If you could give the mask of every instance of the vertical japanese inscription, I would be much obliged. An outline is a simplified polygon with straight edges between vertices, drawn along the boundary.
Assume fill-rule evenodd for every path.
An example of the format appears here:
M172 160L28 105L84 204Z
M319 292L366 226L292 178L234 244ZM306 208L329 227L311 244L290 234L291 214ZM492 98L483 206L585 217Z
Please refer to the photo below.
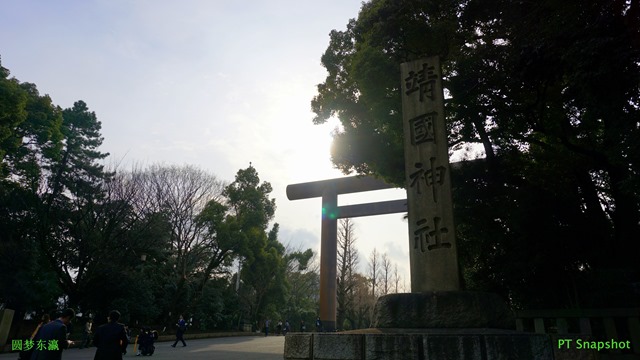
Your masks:
M402 79L403 120L405 144L405 168L409 218L409 231L412 292L460 290L460 286L457 259L457 251L453 216L446 130L444 115L444 102L439 60L436 56L401 65Z

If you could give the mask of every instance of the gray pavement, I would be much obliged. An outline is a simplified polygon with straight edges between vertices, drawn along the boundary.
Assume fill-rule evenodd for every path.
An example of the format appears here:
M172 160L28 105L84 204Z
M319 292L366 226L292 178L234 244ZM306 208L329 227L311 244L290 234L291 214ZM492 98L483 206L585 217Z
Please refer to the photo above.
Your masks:
M129 346L123 359L145 359L149 360L188 359L201 360L205 359L244 360L283 360L284 336L257 336L255 337L235 337L187 340L187 348L178 343L176 349L169 346L174 342L156 342L156 348L153 356L142 356L136 357L133 351L133 345ZM95 347L87 349L80 349L72 348L63 352L62 360L93 359L95 352ZM11 354L1 354L0 359L17 359L17 353Z

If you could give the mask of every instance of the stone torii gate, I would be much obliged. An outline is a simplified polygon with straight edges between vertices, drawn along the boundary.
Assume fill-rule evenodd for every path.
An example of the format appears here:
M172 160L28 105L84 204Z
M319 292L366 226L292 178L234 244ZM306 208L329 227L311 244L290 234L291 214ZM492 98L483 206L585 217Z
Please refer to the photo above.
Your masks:
M320 317L325 331L336 331L337 290L337 219L407 212L407 200L396 200L337 207L337 195L352 193L394 188L394 187L378 179L371 177L354 176L304 183L294 184L287 186L286 192L289 200L295 200L322 197L321 249L320 272Z

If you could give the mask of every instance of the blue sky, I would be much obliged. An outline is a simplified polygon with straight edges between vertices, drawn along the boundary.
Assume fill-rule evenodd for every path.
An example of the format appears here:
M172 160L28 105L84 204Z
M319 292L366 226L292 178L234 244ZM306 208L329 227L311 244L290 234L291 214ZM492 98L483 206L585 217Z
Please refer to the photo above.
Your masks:
M330 134L338 122L320 126L313 125L310 102L327 73L319 61L329 42L331 29L344 30L349 19L357 16L361 4L360 0L297 1L217 1L111 0L63 1L3 0L0 15L0 54L3 64L19 81L36 83L41 93L49 94L57 105L70 108L75 100L84 100L102 123L104 140L102 151L110 152L112 161L143 164L159 163L196 165L227 181L232 181L238 169L246 168L251 161L263 180L273 184L277 207L276 220L281 226L280 241L319 250L320 224L320 199L288 201L285 192L286 185L344 176L331 166L329 159ZM406 279L408 287L408 229L400 214L355 219L363 272L366 259L373 248L388 253ZM339 205L403 198L403 189L340 197Z

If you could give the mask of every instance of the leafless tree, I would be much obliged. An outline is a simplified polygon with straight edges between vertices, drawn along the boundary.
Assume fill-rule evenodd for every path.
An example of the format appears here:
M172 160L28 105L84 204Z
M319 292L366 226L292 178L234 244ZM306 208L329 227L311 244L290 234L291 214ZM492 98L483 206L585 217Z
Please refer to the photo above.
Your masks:
M380 292L379 288L379 284L381 276L381 261L380 256L376 248L374 248L369 257L368 270L368 278L370 282L371 286L371 294L369 299L370 303L369 322L371 323L373 320L373 311L375 307L375 303Z
M400 278L397 264L395 264L394 267L393 279L395 287L395 293L400 293L399 282L400 284Z
M198 221L198 215L212 202L225 203L222 194L225 184L213 175L193 166L159 165L152 165L143 172L142 179L144 192L139 200L140 210L159 215L163 218L169 228L168 250L170 254L168 270L175 282L176 294L180 294L188 282L195 280L196 274L200 274L199 289L203 287L213 270L212 261L217 261L211 246L210 226L206 222ZM172 308L179 301L176 295L172 302Z
M390 289L392 272L392 264L390 258L386 252L381 256L380 271L380 276L382 283L382 287L381 291L383 295L388 294Z
M337 256L338 275L337 284L337 325L339 329L343 327L344 320L349 319L353 329L354 323L352 314L354 313L354 289L356 285L355 275L359 261L357 249L355 243L357 239L355 235L355 225L352 220L348 218L340 219L337 239L338 243Z
M374 299L378 296L379 289L377 289L380 277L380 259L379 254L376 248L374 248L369 257L368 270L369 281L371 282L371 290L372 290L371 294Z

